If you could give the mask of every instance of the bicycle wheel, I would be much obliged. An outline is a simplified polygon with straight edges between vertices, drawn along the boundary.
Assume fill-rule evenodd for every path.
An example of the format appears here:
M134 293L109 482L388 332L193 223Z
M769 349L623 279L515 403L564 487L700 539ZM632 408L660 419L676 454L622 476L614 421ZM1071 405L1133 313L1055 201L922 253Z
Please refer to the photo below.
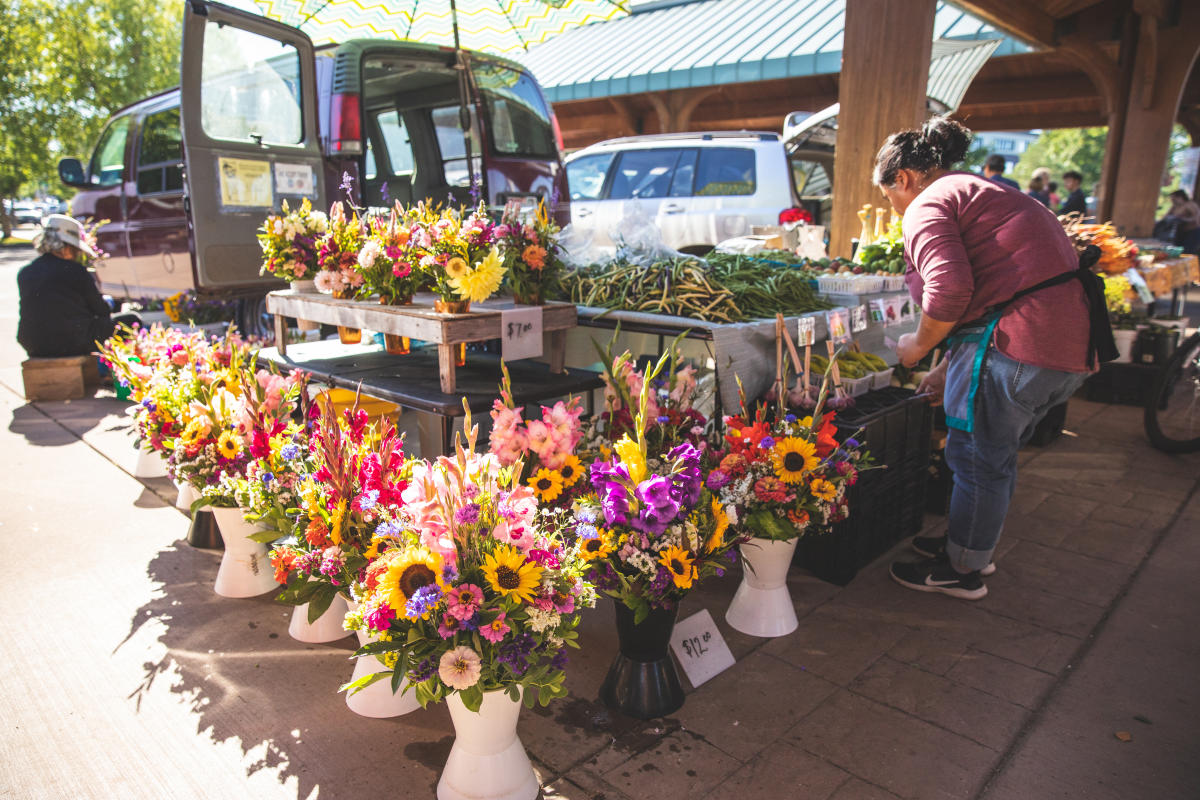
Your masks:
M1144 411L1144 428L1153 446L1167 453L1184 453L1200 450L1200 331L1182 343L1158 375Z

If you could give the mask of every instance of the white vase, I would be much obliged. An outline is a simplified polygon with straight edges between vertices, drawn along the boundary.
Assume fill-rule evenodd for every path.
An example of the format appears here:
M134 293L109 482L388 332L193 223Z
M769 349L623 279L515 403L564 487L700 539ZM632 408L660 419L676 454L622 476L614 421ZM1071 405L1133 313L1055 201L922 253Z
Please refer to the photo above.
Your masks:
M757 538L752 538L740 546L744 567L742 581L726 613L726 621L738 631L760 637L776 637L786 635L797 628L798 621L786 583L787 575L798 540L779 541Z
M485 692L479 712L472 712L465 707L457 693L449 695L446 701L455 729L455 740L437 787L437 800L534 800L539 794L539 782L516 731L521 703L513 700L501 690Z
M326 643L339 640L350 634L342 625L349 608L347 602L341 594L336 594L326 611L321 614L315 622L308 622L309 603L306 603L295 607L289 626L289 635L296 640L309 643Z
M1138 334L1138 330L1115 329L1113 333L1114 340L1119 354L1115 361L1119 363L1128 363L1132 362L1133 350Z
M189 512L191 508L191 504L197 500L199 496L193 487L186 481L176 482L177 490L177 497L175 503L176 508L185 512Z
M147 479L167 476L165 459L156 451L148 451L139 447L137 459L133 473L134 477Z
M421 707L413 690L404 691L408 688L408 683L405 679L394 694L391 687L391 679L389 675L354 693L346 692L346 703L350 710L359 715L372 718L386 718L404 715ZM354 667L350 682L387 669L375 655L354 659ZM369 635L361 630L355 631L360 647L370 642L379 641L377 637ZM356 605L350 601L347 609L353 609Z
M215 581L214 590L219 595L232 598L245 598L264 594L278 588L269 560L267 545L253 541L246 537L266 527L243 520L243 509L211 507L226 548Z

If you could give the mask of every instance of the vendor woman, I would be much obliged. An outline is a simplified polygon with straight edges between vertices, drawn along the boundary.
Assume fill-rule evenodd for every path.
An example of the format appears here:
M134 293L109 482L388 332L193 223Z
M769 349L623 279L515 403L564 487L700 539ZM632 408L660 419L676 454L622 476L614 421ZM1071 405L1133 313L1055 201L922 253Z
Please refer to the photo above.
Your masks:
M918 331L900 337L896 347L900 362L911 368L939 345L948 353L918 387L944 406L949 429L945 458L954 475L947 537L915 537L912 547L925 558L915 563L897 562L890 569L894 579L907 588L975 600L988 593L982 578L995 570L992 560L1015 487L1018 451L1050 408L1068 400L1098 360L1091 337L1094 276L1081 269L1077 253L1054 214L1035 198L1006 188L977 175L950 169L965 157L971 140L970 130L947 118L933 118L921 129L891 134L877 155L873 179L902 217L907 286L922 310ZM1108 331L1106 318L1100 317L1098 339ZM1099 360L1111 358L1102 347Z

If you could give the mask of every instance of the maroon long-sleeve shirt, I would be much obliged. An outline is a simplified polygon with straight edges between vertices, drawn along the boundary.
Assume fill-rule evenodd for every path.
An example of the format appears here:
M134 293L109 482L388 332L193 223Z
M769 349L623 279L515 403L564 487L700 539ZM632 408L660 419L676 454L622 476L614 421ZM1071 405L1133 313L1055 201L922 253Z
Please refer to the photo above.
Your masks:
M930 317L945 322L968 322L983 316L989 307L1008 300L1019 291L1079 266L1075 249L1054 214L1037 200L970 173L953 172L940 177L923 190L904 213L903 226L907 269L906 282L913 298ZM1088 309L1081 283L1074 280L1026 295L1007 308L997 326L994 340L998 350L1010 358L1037 366L1071 372L1085 372L1089 337Z

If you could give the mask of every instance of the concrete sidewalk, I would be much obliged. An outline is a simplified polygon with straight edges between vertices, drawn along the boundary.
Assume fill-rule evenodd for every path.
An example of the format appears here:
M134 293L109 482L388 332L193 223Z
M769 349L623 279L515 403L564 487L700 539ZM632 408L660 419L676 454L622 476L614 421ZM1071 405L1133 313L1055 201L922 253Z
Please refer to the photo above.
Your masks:
M581 650L569 668L570 698L522 716L519 731L551 798L912 798L916 799L1195 798L1200 786L1200 683L1195 678L1200 624L1199 455L1172 458L1149 448L1140 429L1140 409L1104 406L1072 400L1067 436L1045 449L1025 451L1016 500L987 598L975 604L906 591L888 579L886 556L841 589L794 570L789 582L801 622L794 634L773 641L744 636L724 627L723 612L738 583L736 571L691 594L682 615L704 607L717 619L739 663L697 689L673 718L644 723L611 714L595 698L616 643L609 603L584 617ZM1 590L0 797L430 798L454 733L444 706L385 721L353 716L335 690L350 674L351 638L332 645L304 645L286 635L290 609L267 598L229 601L211 592L219 554L186 546L187 518L169 505L174 493L166 480L140 482L130 476L135 454L123 404L111 399L28 405L21 401L11 265L0 260L0 451L6 466L0 520L0 558L10 566ZM927 531L944 522L930 515Z

